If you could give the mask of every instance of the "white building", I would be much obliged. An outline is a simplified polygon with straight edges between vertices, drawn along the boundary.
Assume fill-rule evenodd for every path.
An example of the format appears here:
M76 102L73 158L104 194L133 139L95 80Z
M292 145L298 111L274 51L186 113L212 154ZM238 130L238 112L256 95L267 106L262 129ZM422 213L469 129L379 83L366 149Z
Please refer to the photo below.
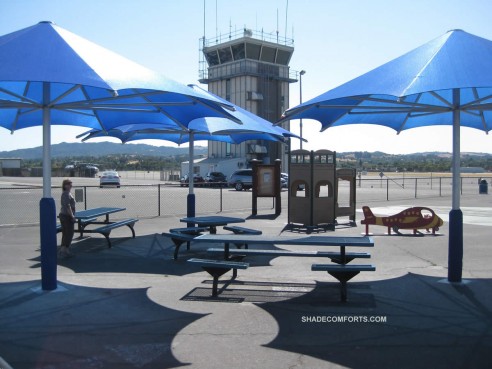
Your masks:
M193 171L195 175L199 175L205 177L209 172L216 171L224 173L228 177L235 171L246 167L246 162L244 158L223 158L205 157L205 158L194 159L194 169ZM187 161L181 163L181 176L188 174L189 168L189 162Z
M7 176L21 176L21 169L22 159L18 158L0 158L0 176L4 175Z

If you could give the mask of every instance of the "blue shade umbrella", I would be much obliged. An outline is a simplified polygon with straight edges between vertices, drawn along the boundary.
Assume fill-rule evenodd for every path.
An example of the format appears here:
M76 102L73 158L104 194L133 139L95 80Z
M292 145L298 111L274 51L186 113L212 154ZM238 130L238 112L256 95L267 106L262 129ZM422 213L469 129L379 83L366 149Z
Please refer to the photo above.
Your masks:
M288 137L299 137L281 127L276 127L270 122L238 106L233 104L234 111L230 114L242 122L242 126L231 125L229 119L217 118L204 118L196 120L189 124L190 134L190 158L194 157L192 150L194 132L208 132L212 134L224 134L231 135L235 134L244 135L260 134L260 136L266 134L264 137L275 137L283 140ZM206 94L211 97L220 101L225 104L230 102L195 85L189 85L194 91ZM189 167L189 172L192 173L193 167L192 159L190 160ZM190 195L193 191L193 183L190 186ZM250 136L249 140L254 139L253 136Z
M275 126L270 122L199 87L195 85L188 85L192 90L201 96L208 97L214 101L218 101L226 106L232 106L232 110L228 113L237 121L241 121L240 126L230 119L232 118L211 117L199 118L190 122L187 127L180 129L174 135L171 129L157 127L153 124L141 125L123 125L116 127L119 132L111 131L106 131L108 135L114 134L123 137L123 141L128 141L129 135L139 134L131 140L142 139L149 139L150 137L140 136L143 134L160 134L162 139L176 142L176 140L183 142L183 136L189 143L189 173L193 172L193 160L194 155L193 150L195 138L202 140L212 140L238 143L255 139L274 141L276 140L283 141L288 138L294 137L300 138L289 131L279 126ZM195 201L193 181L190 182L187 203L187 216L191 217L195 216ZM104 132L98 133L93 131L92 136L97 135L104 135ZM158 139L156 135L152 139ZM179 138L176 134L180 134Z
M147 129L132 131L125 131L125 126L112 129L108 131L94 130L88 131L76 137L81 138L83 142L91 139L109 137L117 138L123 143L141 140L160 140L173 142L179 145L190 142L190 133L175 131L170 131L155 129ZM276 136L264 133L249 133L243 132L241 133L219 134L197 133L193 133L193 141L213 141L224 142L232 144L238 144L250 140L255 140L278 141L283 142L287 136Z
M238 144L250 140L260 140L285 142L289 138L301 138L282 127L277 126L239 107L234 105L234 114L243 124L238 125L225 118L202 118L192 121L186 130L179 130L164 128L155 124L123 125L106 131L98 130L92 130L79 135L78 138L83 137L83 141L99 137L115 137L124 143L138 140L153 139L170 141L179 144L189 142L189 173L193 173L194 141L218 141ZM187 199L187 217L195 217L195 206L194 183L190 180L189 187L189 193Z
M33 126L43 126L43 198L40 203L42 279L43 289L56 289L56 210L51 194L51 176L50 125L73 125L105 130L124 124L154 123L167 128L186 129L188 124L195 119L206 117L227 117L231 123L237 124L238 120L228 112L232 107L206 94L175 82L49 22L41 22L35 25L0 37L0 126L12 131Z
M322 131L333 126L358 123L383 125L400 132L407 129L431 125L453 125L453 180L452 209L450 213L449 238L448 280L452 282L460 282L462 277L463 233L462 213L460 209L460 125L482 130L488 133L492 128L492 41L478 37L460 30L452 30L414 50L336 88L287 111L280 122L287 120L305 118L319 120L322 125Z

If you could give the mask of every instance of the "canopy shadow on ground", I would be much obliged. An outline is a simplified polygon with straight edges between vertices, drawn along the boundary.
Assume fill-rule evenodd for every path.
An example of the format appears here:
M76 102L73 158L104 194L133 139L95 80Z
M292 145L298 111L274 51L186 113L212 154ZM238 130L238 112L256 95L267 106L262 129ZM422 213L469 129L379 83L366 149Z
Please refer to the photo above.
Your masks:
M179 367L187 364L179 362L172 354L171 343L178 332L191 323L206 315L173 310L155 303L148 298L146 288L122 289L82 287L59 282L59 288L52 292L36 292L39 281L7 283L1 284L0 323L2 333L0 340L0 351L7 362L15 368L35 368L44 369L62 366L66 368L130 368L155 367L164 368Z
M173 275L180 276L197 272L197 269L185 261L190 257L204 257L207 250L192 244L190 251L186 252L186 245L181 246L179 260L173 260L174 244L168 238L152 234L133 238L123 237L111 237L112 247L108 249L108 245L104 237L96 236L85 237L74 242L71 247L74 257L58 259L58 264L77 273L125 273L167 275ZM40 268L40 263L31 266L31 268ZM40 256L29 260L40 261Z
M409 273L402 277L369 283L370 289L362 294L349 282L349 302L336 305L329 295L326 304L308 303L319 300L309 295L319 294L319 286L308 293L290 300L276 302L258 303L257 306L268 312L277 322L279 329L278 336L265 347L307 355L355 369L397 367L401 369L412 368L485 368L490 366L490 352L492 348L492 303L489 292L492 287L492 279L472 279L469 284L452 285L444 282L439 278ZM385 318L387 322L366 322L362 321L376 316ZM368 293L373 296L374 304L361 305ZM328 319L346 319L340 322L327 322Z
M207 248L223 248L223 244L201 243L191 243L190 251L186 249L186 245L181 245L177 261L173 259L175 246L169 238L156 234L140 236L135 238L117 237L111 238L112 247L108 248L105 238L97 236L85 237L75 241L72 246L74 257L66 258L59 258L58 264L77 273L136 273L180 276L203 271L186 261L190 258L213 258L220 259L220 257L207 254ZM276 256L258 256L250 261L250 266L269 266L271 261ZM30 259L30 261L39 261L30 268L40 268L40 256ZM282 250L272 245L267 249L276 250Z
M314 306L319 305L347 306L348 305L340 301L340 288L338 282L308 283L280 282L265 282L235 279L228 279L225 277L219 281L219 297L211 297L212 279L203 280L202 284L209 285L209 287L199 287L195 288L185 295L181 300L186 301L202 301L233 302L237 303L242 302L258 303L281 302L288 302L292 304L297 304ZM372 294L367 293L368 287L366 283L350 283L350 289L359 291L356 298L351 300L350 308L359 307L375 307L374 299Z

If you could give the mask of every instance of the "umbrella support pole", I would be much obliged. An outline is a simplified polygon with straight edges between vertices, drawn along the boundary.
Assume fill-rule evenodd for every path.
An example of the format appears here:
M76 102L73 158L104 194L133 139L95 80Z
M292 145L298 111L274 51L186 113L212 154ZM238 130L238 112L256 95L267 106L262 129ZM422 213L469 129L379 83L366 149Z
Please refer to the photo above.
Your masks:
M449 232L448 265L448 282L461 282L462 278L463 240L463 215L461 209L451 210L449 214Z
M453 89L453 104L454 108L453 113L453 175L452 198L452 209L449 214L449 230L448 253L448 282L461 282L462 278L463 240L463 215L460 207L461 179L460 156L461 152L460 147L460 93L459 89Z
M194 182L194 132L190 130L189 135L189 162L188 179L189 193L187 197L187 217L195 217L195 205ZM193 227L195 224L188 224L188 227Z
M195 211L195 194L188 194L187 199L187 217L195 217L196 212ZM193 223L188 223L187 226L189 227L193 227L196 225Z
M46 81L43 85L43 102L44 106L43 111L43 197L40 201L40 234L41 256L41 282L43 290L55 290L57 287L57 250L56 207L55 202L51 195L51 138L50 115L50 110L47 106L50 101L50 86Z
M57 246L56 213L56 207L54 199L50 197L51 198L42 198L40 201L40 227L41 249L41 269L42 289L49 291L57 289Z

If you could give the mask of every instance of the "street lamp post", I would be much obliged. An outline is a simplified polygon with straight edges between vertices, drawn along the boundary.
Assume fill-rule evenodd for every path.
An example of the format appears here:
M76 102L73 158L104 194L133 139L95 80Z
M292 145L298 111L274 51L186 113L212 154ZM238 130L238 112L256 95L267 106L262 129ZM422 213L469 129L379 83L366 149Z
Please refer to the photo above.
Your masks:
M300 90L299 94L300 104L302 104L302 77L306 72L305 70L301 70L299 73L300 79L299 77L300 85ZM303 147L303 126L302 117L300 120L300 148L302 151Z

